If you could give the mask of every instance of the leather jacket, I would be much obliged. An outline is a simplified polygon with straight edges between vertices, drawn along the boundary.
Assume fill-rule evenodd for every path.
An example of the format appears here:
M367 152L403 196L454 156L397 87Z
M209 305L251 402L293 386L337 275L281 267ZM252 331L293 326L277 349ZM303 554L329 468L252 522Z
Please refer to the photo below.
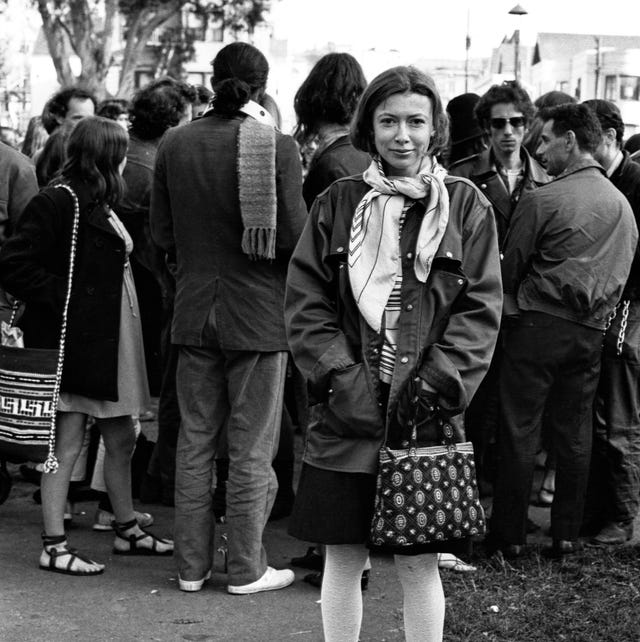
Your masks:
M471 159L459 164L455 164L448 170L451 175L468 178L478 187L491 203L495 215L498 232L500 249L503 249L512 214L518 202L509 193L505 184L497 170L491 149L487 149ZM521 156L524 163L524 179L518 196L524 195L528 191L535 189L551 181L543 167L522 147Z
M338 180L316 199L308 221L290 263L285 300L285 314L289 346L295 362L308 383L311 411L304 461L317 467L337 471L375 473L378 451L384 439L400 393L411 377L418 376L438 392L438 401L456 430L456 440L464 440L462 414L489 366L498 332L502 300L502 293L496 228L489 203L467 180L449 177L444 180L450 197L450 219L426 283L418 282L413 269L413 255L426 202L418 199L408 210L400 241L403 275L396 361L384 418L378 367L383 338L368 326L359 312L349 285L347 262L350 228L354 210L369 188L359 176Z

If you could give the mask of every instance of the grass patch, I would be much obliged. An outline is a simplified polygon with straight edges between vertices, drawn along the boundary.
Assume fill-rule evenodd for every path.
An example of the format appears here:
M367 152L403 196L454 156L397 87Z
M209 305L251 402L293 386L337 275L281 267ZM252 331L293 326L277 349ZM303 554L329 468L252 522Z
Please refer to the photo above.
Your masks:
M583 552L554 563L541 556L537 548L522 559L507 561L498 556L488 559L476 559L477 572L468 574L441 572L446 598L446 617L444 641L449 642L545 642L549 641L586 642L640 642L640 546L605 549L587 548Z

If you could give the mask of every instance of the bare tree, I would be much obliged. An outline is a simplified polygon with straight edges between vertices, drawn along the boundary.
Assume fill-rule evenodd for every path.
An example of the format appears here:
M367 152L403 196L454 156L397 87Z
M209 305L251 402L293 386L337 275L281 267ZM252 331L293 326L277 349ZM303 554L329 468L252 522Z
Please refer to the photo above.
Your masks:
M135 71L142 54L155 31L164 27L183 10L191 11L205 20L216 20L236 38L243 30L252 35L257 24L263 22L270 5L268 0L34 0L41 17L49 51L61 85L82 85L102 98L107 94L105 83L107 75L118 59L120 66L120 79L117 96L129 96L134 87ZM68 60L73 53L80 59L80 73L76 77ZM187 47L178 60L185 61L193 48ZM120 23L123 29L121 40L116 38Z

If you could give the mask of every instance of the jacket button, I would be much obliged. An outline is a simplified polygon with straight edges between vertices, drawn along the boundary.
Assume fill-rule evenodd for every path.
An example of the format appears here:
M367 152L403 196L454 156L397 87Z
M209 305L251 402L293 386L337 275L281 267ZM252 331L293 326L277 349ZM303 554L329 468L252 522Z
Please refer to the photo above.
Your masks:
M336 251L339 252L343 252L344 250L345 249L341 246L339 247L338 247Z
M406 256L406 258L410 260L411 259L413 258L413 253L409 252L408 252Z
M372 351L372 353L377 355L379 352L378 348L373 348Z
M334 392L332 388L329 388L328 390L328 394L333 394L333 392Z
M504 253L501 252L499 256L501 261L502 260L504 259Z
M481 189L486 189L487 187L487 185L483 183L483 184L480 185Z
M452 258L453 255L452 254L450 251L447 251L445 254L447 258Z
M406 310L410 311L414 309L412 308L415 307L411 304L407 304L406 306Z
M408 357L405 356L400 359L400 362L404 364L408 363L409 360Z
M460 285L463 285L464 283L463 279L458 279L457 283Z
M339 267L340 270L344 269L345 265L344 264L340 264Z

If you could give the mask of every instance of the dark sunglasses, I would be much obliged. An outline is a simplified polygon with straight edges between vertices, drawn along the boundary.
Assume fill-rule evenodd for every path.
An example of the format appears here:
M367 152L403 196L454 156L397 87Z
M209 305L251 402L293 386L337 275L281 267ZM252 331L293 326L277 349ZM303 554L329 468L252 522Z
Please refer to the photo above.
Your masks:
M491 118L490 123L491 127L495 129L504 129L508 123L514 128L519 128L525 126L525 118L521 116L517 117L505 118Z

